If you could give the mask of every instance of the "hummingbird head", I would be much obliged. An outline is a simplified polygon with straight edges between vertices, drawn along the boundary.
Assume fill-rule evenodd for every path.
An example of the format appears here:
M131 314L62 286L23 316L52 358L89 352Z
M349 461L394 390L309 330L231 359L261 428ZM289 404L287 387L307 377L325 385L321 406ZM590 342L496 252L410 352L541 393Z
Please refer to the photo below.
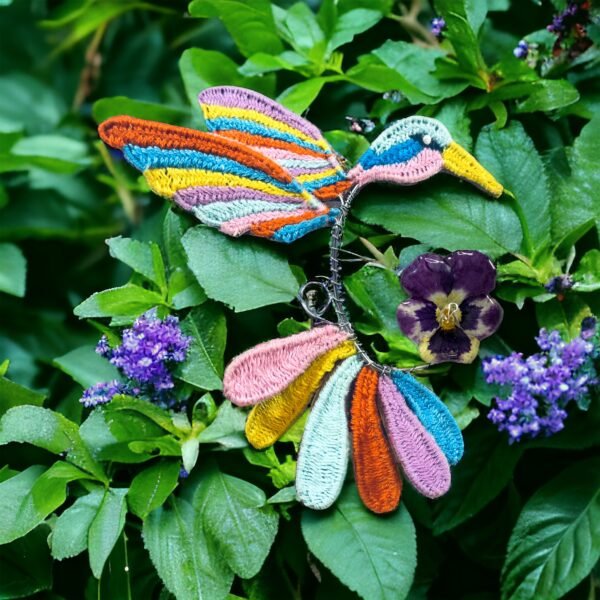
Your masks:
M367 151L362 155L357 164L350 172L349 177L360 186L373 182L390 182L403 185L411 185L425 180L442 171L450 173L475 185L493 197L501 196L503 187L473 156L454 141L446 127L436 119L420 116L411 116L394 123L378 136Z

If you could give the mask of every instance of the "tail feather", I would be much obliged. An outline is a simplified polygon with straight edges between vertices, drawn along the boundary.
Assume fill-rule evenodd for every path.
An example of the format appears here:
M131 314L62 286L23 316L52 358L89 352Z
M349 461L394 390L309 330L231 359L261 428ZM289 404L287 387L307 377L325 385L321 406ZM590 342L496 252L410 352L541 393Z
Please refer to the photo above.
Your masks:
M266 342L252 348L233 359L225 371L223 383L224 395L233 403L239 406L248 406L256 404L281 392L306 370L316 358L338 346L348 339L348 335L334 325L325 325L294 335Z
M415 489L423 495L429 498L436 498L446 493L450 486L451 479L449 463L444 454L432 437L408 407L403 396L389 377L381 376L379 380L379 400L385 425L393 452L401 465L404 473Z
M434 438L452 466L460 461L464 452L464 444L462 434L455 420L443 402L430 390L419 382L411 375L395 369L391 375L393 381L411 409L425 428Z
M315 359L304 373L296 379L283 391L254 406L248 417L245 429L247 438L251 445L258 449L263 449L275 443L292 425L302 414L321 385L323 380L335 367L338 362L356 354L356 346L350 341L346 341L336 348Z
M379 514L393 511L399 504L402 487L402 482L383 430L377 408L378 372L366 365L360 372L356 381L351 401L351 428L355 479L362 502L372 511Z
M302 440L297 464L296 479L296 488L298 500L307 507L317 510L326 509L334 503L340 492L346 475L349 457L349 441L347 417L345 408L346 400L356 376L363 364L358 356L352 356L344 361L336 368L319 394L308 419Z

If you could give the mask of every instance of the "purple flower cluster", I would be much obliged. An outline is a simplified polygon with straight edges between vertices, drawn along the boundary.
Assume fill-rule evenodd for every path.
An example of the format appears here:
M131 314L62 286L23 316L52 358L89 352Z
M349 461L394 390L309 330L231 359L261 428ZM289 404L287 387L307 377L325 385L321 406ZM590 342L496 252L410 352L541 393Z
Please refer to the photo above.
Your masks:
M544 287L550 293L561 295L565 292L572 288L574 283L572 276L567 274L563 274L554 277L549 280Z
M513 52L514 56L519 59L524 59L528 57L529 51L529 44L525 40L521 40L514 49Z
M435 37L440 38L446 26L445 20L441 17L436 17L431 20L430 27L431 32Z
M586 27L590 22L590 16L591 2L588 0L570 0L567 4L566 8L560 13L554 16L552 23L547 26L547 30L556 35L557 37L552 53L556 56L560 55L563 48L567 49L569 58L574 58L582 53L592 45L592 40L588 37Z
M172 391L174 386L171 370L174 365L185 360L191 339L180 331L178 317L168 316L164 319L159 319L154 309L137 318L132 327L123 331L121 344L113 348L109 344L107 338L103 335L96 348L97 353L107 358L122 374L127 383L115 381L97 384L85 391L81 400L87 407L109 402L115 394L127 394L145 398L167 407L173 403Z
M495 407L490 410L488 417L500 430L508 432L510 442L520 441L523 436L533 438L543 434L551 435L561 430L567 417L566 406L573 401L583 407L590 388L598 383L598 376L594 366L594 359L598 354L597 345L590 339L595 336L596 324L595 320L583 325L581 335L569 342L564 342L558 331L541 330L536 340L541 351L526 358L520 353L514 353L509 356L489 358L482 361L487 383L495 383L510 387L510 394L503 398L495 397Z

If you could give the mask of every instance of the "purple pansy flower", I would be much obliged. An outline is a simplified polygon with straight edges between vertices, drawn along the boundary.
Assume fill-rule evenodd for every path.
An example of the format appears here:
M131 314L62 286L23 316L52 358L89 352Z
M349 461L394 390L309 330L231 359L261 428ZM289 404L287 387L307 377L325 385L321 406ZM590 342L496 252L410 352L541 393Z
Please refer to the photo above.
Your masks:
M498 329L504 313L499 303L488 295L495 288L496 276L495 266L487 256L477 251L456 251L447 256L428 253L420 256L401 273L401 283L411 298L400 304L397 311L397 318L401 331L418 344L421 357L428 363L450 362L471 363L477 355L480 341L492 335Z

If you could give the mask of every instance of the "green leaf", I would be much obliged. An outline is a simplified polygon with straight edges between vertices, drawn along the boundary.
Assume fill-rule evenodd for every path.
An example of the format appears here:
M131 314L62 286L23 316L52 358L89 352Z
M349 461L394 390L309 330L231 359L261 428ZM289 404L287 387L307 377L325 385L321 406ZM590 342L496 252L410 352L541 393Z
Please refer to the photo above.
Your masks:
M186 382L206 390L222 390L223 360L227 333L225 316L217 303L206 303L201 306L191 310L186 318L182 321L181 326L183 333L191 337L191 342L186 360L177 371L176 376Z
M239 312L290 300L295 297L298 289L298 283L285 259L271 247L255 240L243 239L231 239L214 230L201 226L197 226L187 231L183 238L183 244L187 254L189 266L208 296L213 299L224 303Z
M299 114L303 113L312 103L317 97L326 83L341 80L342 76L336 75L331 76L315 77L293 85L288 88L278 96L277 101L290 110Z
M89 387L97 383L120 379L119 371L105 358L97 354L93 346L83 346L73 350L66 354L54 360L53 364L70 376L78 383L85 388Z
M4 377L0 377L0 417L13 407L24 405L29 405L42 406L45 395L30 389L17 383L11 381Z
M203 472L194 496L193 505L200 515L205 530L231 569L239 576L245 579L255 576L261 568L272 546L278 527L278 517L272 507L266 505L266 497L263 491L250 483L223 473L216 466Z
M369 147L369 142L364 136L341 130L335 130L324 133L326 138L336 152L341 155L351 163L349 164L355 164L362 155Z
M164 434L164 429L145 416L137 412L129 411L113 411L103 408L97 408L89 416L80 427L80 435L85 442L92 450L94 456L97 460L127 463L138 463L150 460L154 457L148 452L135 452L130 448L130 444L142 441L154 440Z
M275 71L284 70L294 71L302 73L304 69L310 66L308 59L293 51L287 51L277 55L262 53L253 54L239 69L240 73L247 76L255 76Z
M88 154L88 146L82 142L68 137L57 135L38 135L19 139L11 148L10 155L19 159L28 166L32 166L58 173L73 173L90 164L90 158ZM0 164L0 171L5 167Z
M545 79L535 83L532 87L532 92L524 101L517 103L516 111L520 113L528 113L540 111L547 112L573 104L579 100L579 93L575 87L566 80L547 80Z
M586 253L582 258L576 270L573 274L574 285L573 289L579 292L591 292L600 289L600 250L594 248Z
M0 516L0 544L5 544L23 536L36 527L51 513L57 508L63 504L66 498L66 486L71 481L89 478L87 474L66 462L57 462L46 471L40 466L32 466L20 473L0 483Z
M552 600L561 598L589 573L600 557L600 460L596 458L577 463L562 472L536 492L525 505L520 515L509 542L506 560L502 573L502 599L524 600L541 598Z
M27 262L20 249L15 244L0 244L0 292L4 292L19 297L24 297L25 293Z
M149 552L151 560L166 587L179 600L225 600L235 576L217 551L213 543L203 530L201 520L198 514L189 503L181 499L173 499L170 508L161 507L150 513L143 526L144 543Z
M148 467L136 475L133 479L127 496L129 508L134 514L142 519L146 518L150 512L163 505L168 497L177 486L180 469L180 461L166 460L161 460Z
M153 242L143 242L128 238L119 237L107 239L106 242L109 247L111 256L126 264L135 271L159 286L160 289L166 289L165 270L160 250L157 244Z
M522 234L517 215L502 201L490 200L464 186L462 188L447 179L442 182L423 183L419 187L403 189L401 201L396 192L385 193L379 190L366 191L358 201L354 213L366 223L380 225L395 233L410 237L436 248L442 246L448 250L458 250L466 248L476 248L494 258L509 252L518 252L521 245Z
M109 289L95 293L77 306L74 310L74 314L80 318L109 317L127 317L134 318L155 307L164 304L163 298L160 294L133 284L128 284L123 286Z
M228 449L245 448L248 444L244 433L246 418L246 413L242 410L234 406L227 399L219 407L217 415L215 419L207 428L200 432L198 439L198 443L217 443Z
M551 206L553 239L558 242L576 234L577 238L581 236L590 228L598 217L599 210L598 191L600 187L600 172L597 167L597 160L600 150L600 115L596 115L582 130L572 148L567 150L568 154L569 174L565 176L556 172L556 193L554 201ZM570 244L574 243L577 239L571 239Z
M330 53L339 47L352 41L356 35L368 30L376 24L382 19L383 15L380 11L363 8L357 8L340 15L336 22L331 36L327 44L327 53Z
M480 426L476 423L467 429L464 435L465 441L465 455L459 464L453 469L452 486L449 492L435 503L433 528L434 534L438 535L455 527L475 515L497 496L512 478L514 469L523 451L522 445L509 445L506 436L501 435L488 423Z
M405 339L398 326L396 315L398 305L408 297L400 285L398 276L390 270L370 265L367 265L344 279L344 284L350 297L362 310L369 319L369 324L362 321L356 323L357 330L367 334L381 334L391 346L396 342L401 343ZM418 358L418 353L415 346L415 354Z
M491 172L504 187L514 194L520 211L523 215L526 228L524 244L529 246L523 252L530 256L541 253L550 243L550 195L548 182L543 163L537 152L533 143L519 122L513 121L507 128L498 131L490 128L484 128L477 141L477 155L482 164Z
M319 24L313 11L304 2L298 2L291 6L277 24L280 30L288 41L294 48L299 53L315 61L321 61L324 55L326 46L325 35Z
M272 54L277 54L283 50L282 44L275 32L275 26L270 2L266 0L254 0L250 3L240 0L193 0L189 6L189 11L192 16L204 18L217 17L222 21L241 52L244 56L249 56L257 52L266 52Z
M6 412L0 421L0 446L12 442L32 444L55 454L65 453L68 460L91 474L100 481L106 482L106 476L100 464L95 461L86 445L80 437L77 425L62 415L49 409L36 406L23 405L15 407Z
M110 403L106 408L109 412L116 411L132 411L140 414L146 417L168 432L175 434L179 432L173 421L172 416L170 412L144 400L134 397L119 395L114 397Z
M184 51L179 62L179 68L190 103L194 109L197 109L199 92L209 87L219 85L234 85L250 88L268 95L273 91L273 79L269 77L244 77L238 70L238 65L226 55L221 52L196 48L191 48Z
M440 121L447 127L451 134L453 139L470 152L473 146L473 140L471 134L471 120L468 113L466 102L463 99L459 98L444 102L439 111L435 114L435 118Z
M347 484L332 510L320 512L303 509L301 522L302 532L310 551L345 585L365 600L401 600L407 597L412 583L416 564L416 541L414 525L404 504L393 514L382 516L374 515L363 506L354 485Z
M88 548L88 534L90 526L96 516L104 497L104 490L97 489L79 498L67 509L61 514L55 522L51 538L51 548L53 559L61 560L74 557Z
M568 294L561 302L557 297L551 300L540 304L536 304L536 315L539 325L549 330L557 329L562 334L565 339L572 339L579 334L582 320L587 316L593 315L590 308L579 296L572 294Z
M185 125L189 118L189 112L178 107L174 107L131 99L123 96L117 96L115 97L103 98L95 102L93 106L92 113L94 120L99 123L113 116L126 115L138 118L163 122L179 125Z
M48 548L47 539L49 530L46 525L41 525L26 535L10 543L0 546L0 571L2 575L0 579L0 598L4 599L15 598L32 598L39 592L51 589L52 585L52 563Z
M440 81L434 74L436 61L445 55L442 51L432 48L425 48L402 41L386 41L381 47L373 51L373 55L380 59L386 66L395 71L405 80L407 84L396 86L412 104L422 103L429 104L435 103L444 98L455 96L468 85L463 81Z
M97 513L90 526L88 534L88 547L90 566L94 577L100 578L105 564L124 527L127 509L126 500L127 488L108 488L105 493Z

